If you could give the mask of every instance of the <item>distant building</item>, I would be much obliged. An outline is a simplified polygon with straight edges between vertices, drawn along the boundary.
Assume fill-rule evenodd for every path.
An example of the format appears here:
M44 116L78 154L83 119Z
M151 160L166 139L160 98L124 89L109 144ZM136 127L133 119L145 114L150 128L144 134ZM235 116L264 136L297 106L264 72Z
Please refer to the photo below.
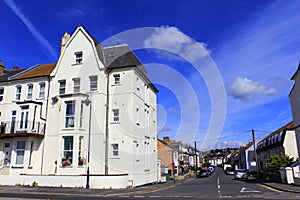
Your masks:
M296 136L294 128L294 122L291 122L273 132L257 143L257 153L259 169L262 173L268 169L267 163L271 156L274 155L286 155L292 157L296 159L298 158L298 150L296 140Z
M294 123L294 127L296 134L297 144L299 148L298 149L298 158L300 154L300 75L300 61L298 67L298 68L294 75L292 76L291 80L294 80L294 85L290 92L289 96L292 110L293 119Z

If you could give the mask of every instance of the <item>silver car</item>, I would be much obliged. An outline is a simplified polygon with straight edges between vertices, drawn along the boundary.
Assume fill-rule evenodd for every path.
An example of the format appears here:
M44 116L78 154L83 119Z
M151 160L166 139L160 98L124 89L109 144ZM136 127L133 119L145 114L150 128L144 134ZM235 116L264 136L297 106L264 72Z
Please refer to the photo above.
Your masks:
M248 177L247 170L243 169L238 169L235 171L234 178L235 179L239 179L248 180Z

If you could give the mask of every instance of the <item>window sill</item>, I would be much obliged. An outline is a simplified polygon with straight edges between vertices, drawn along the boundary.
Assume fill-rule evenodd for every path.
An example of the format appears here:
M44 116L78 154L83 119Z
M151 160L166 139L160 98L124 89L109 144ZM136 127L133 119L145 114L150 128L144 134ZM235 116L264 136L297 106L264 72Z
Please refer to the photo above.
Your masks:
M13 165L12 168L20 168L21 169L25 167L22 165Z
M37 98L35 99L37 100L45 100L45 97L39 97Z
M30 165L29 167L28 165L28 169L33 169L33 166Z
M120 159L119 155L118 157L110 157L110 159Z
M79 63L76 63L70 65L72 66L78 66L83 64L83 62Z
M74 131L75 129L75 127L71 127L73 128L63 128L60 130L65 131Z
M119 120L118 122L110 122L110 124L120 124Z
M121 86L123 84L119 83L117 84L111 84L111 86Z

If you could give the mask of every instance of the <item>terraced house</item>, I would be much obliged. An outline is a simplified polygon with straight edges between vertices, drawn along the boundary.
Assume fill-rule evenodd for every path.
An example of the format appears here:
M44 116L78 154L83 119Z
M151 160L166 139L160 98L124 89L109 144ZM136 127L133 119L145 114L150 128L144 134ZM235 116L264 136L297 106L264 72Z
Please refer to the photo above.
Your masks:
M160 167L157 158L157 136L156 95L158 91L151 82L143 65L126 44L107 47L103 47L80 25L71 36L68 32L62 37L60 55L57 64L39 65L27 70L20 70L20 73L14 72L5 73L6 80L1 82L4 92L2 92L1 113L6 113L1 115L1 133L0 150L2 154L1 183L5 184L5 176L11 176L7 184L39 182L39 185L102 188L124 188L129 186L134 187L140 185L159 181ZM18 127L15 132L10 132L11 127Z
M46 119L47 96L49 85L49 75L56 65L57 64L47 64L39 65L26 69L20 69L16 67L10 71L4 71L4 66L2 63L1 67L0 84L1 96L0 107L1 117L0 152L1 163L0 173L3 175L18 175L21 173L41 173L43 148L44 142Z

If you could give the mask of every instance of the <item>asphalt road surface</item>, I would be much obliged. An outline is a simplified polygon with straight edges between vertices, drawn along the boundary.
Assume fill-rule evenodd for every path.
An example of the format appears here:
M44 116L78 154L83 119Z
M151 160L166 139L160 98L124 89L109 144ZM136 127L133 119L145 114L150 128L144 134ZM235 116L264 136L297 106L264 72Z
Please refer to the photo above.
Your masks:
M277 191L259 184L250 181L248 182L233 180L233 175L225 175L221 169L217 168L215 172L210 177L204 178L192 178L173 184L152 185L130 189L118 190L95 190L59 188L26 187L10 187L0 186L0 200L4 199L11 200L22 199L20 200L35 199L71 199L127 199L300 199L300 194L283 192Z

